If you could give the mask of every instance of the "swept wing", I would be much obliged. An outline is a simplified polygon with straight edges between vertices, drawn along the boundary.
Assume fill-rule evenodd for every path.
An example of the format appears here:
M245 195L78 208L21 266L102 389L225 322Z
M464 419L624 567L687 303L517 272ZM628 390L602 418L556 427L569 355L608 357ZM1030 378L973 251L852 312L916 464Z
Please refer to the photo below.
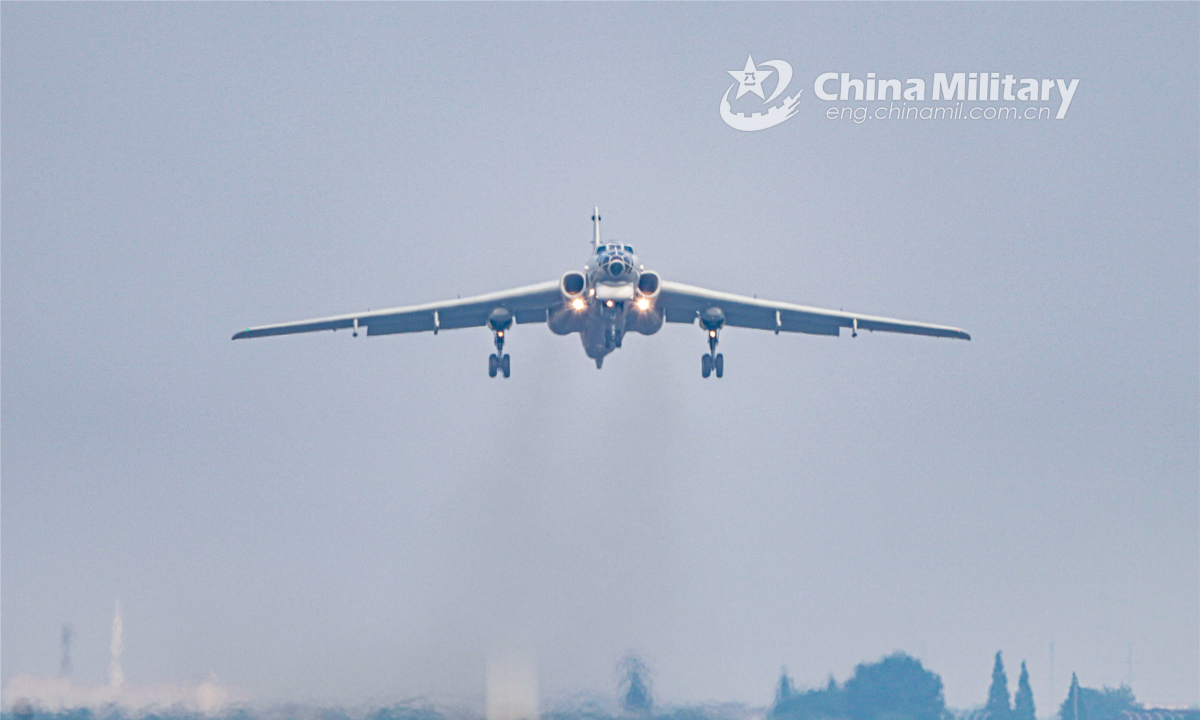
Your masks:
M970 336L959 328L798 305L721 292L664 280L656 304L665 310L667 322L693 323L700 313L712 307L719 307L725 316L725 325L770 330L777 332L797 332L820 335L838 335L842 327L858 330L893 332L970 340Z
M562 302L557 280L542 283L471 297L417 305L341 315L249 328L235 334L233 340L239 339L339 329L365 329L368 335L380 335L484 326L490 313L497 307L504 307L512 313L516 323L546 322L548 310Z

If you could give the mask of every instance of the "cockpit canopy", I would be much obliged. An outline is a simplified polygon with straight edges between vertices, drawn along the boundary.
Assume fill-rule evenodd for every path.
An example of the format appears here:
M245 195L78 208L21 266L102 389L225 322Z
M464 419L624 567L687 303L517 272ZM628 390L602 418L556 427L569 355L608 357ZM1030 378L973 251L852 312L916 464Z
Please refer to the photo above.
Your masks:
M625 252L631 255L636 254L632 246L616 244L608 244L606 245L600 245L596 250L597 254L602 254L606 252L611 252L623 250Z
M632 246L624 245L617 243L610 243L597 247L597 265L600 280L611 282L625 282L630 280L635 269L636 260Z

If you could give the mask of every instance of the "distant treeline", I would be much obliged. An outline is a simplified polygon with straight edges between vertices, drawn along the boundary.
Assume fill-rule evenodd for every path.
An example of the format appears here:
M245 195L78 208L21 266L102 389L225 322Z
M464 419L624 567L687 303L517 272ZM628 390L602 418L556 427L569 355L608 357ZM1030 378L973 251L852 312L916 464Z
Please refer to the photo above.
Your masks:
M860 664L848 680L840 686L832 677L824 688L797 690L785 671L781 674L770 716L771 720L948 720L952 715L945 707L941 677L924 667L920 661L904 653L896 653L877 662ZM1081 687L1073 674L1070 692L1058 710L1058 720L1122 720L1124 712L1143 710L1129 687L1094 689ZM1027 670L1023 661L1015 697L1010 695L1001 653L997 651L986 705L982 711L971 714L972 720L1036 720L1036 708Z
M976 712L952 713L945 708L941 676L925 668L919 660L900 652L873 663L859 664L849 678L841 685L831 677L823 688L798 689L784 670L781 674L767 720L1036 720L1034 698L1023 662L1014 697L1010 695L1001 653L996 653L991 683L985 706ZM651 672L636 656L627 656L619 665L618 708L605 701L577 703L544 712L539 720L744 720L761 716L760 712L738 704L658 707L654 702ZM207 716L171 709L135 715L140 720L391 720L477 720L471 713L449 712L421 703L354 711L331 708L278 708L264 709L234 708ZM1200 720L1200 711L1150 711L1135 715L1143 710L1128 687L1094 689L1081 687L1073 675L1069 692L1058 711L1058 720ZM25 704L3 714L0 720L125 720L130 717L114 706L51 713Z

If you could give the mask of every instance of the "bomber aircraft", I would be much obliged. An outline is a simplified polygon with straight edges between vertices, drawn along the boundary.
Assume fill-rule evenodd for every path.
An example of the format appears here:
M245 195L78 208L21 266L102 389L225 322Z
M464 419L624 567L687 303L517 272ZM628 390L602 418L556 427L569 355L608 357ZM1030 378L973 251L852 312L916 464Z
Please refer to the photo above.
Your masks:
M855 338L860 330L893 332L970 340L969 334L957 328L798 305L715 291L662 279L658 273L646 270L630 245L601 241L599 208L593 212L593 253L582 270L567 271L560 279L472 297L249 328L232 336L238 339L349 328L355 337L364 328L368 336L486 326L492 331L496 352L489 356L488 375L510 377L510 356L504 352L506 334L513 324L546 323L552 332L563 336L579 332L585 353L601 368L606 355L621 347L626 332L653 335L666 323L698 324L707 337L709 352L702 356L702 377L724 377L724 354L716 352L720 334L725 326L836 336L846 327Z

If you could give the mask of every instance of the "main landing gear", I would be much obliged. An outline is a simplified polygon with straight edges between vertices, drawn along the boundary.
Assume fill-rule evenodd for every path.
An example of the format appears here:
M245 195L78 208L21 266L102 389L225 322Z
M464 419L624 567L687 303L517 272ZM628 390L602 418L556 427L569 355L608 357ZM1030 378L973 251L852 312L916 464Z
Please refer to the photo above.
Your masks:
M716 352L718 337L718 331L709 330L709 338L710 352L706 354L702 355L702 376L707 379L714 371L718 378L723 377L724 367L723 358L723 354Z
M716 307L712 307L700 314L700 324L707 331L710 352L702 356L702 378L709 378L714 371L718 378L723 377L724 368L723 355L717 352L720 331L723 326L725 319L722 311Z
M489 356L489 377L496 377L498 372L502 372L505 378L510 377L510 356L506 354L496 354L494 353ZM502 338L496 342L502 343Z
M510 375L510 356L503 352L506 331L512 324L512 315L506 308L498 307L490 314L487 323L494 335L494 344L497 352L490 355L488 369L489 377L495 378L499 372L507 379Z

